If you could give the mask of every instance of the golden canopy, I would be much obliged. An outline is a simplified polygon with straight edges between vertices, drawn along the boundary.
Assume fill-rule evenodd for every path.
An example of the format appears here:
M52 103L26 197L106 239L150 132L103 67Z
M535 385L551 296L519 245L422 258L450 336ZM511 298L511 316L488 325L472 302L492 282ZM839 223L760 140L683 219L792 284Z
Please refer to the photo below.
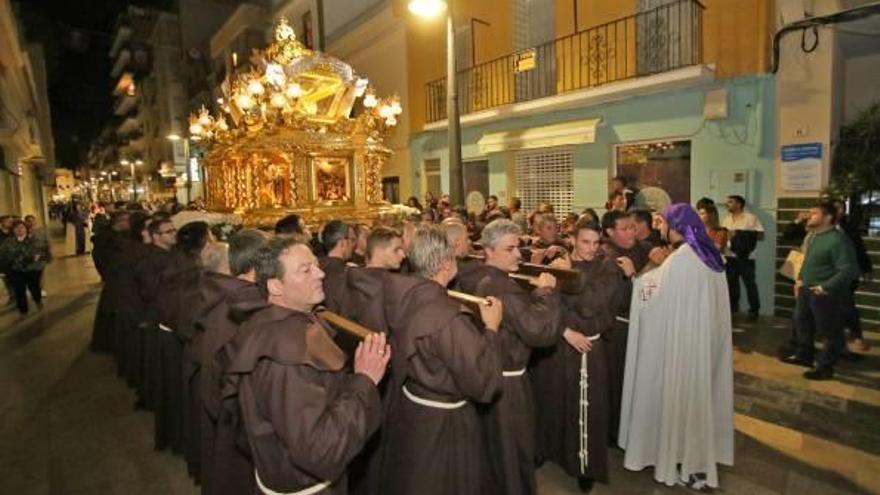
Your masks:
M397 97L378 99L366 79L359 77L342 61L308 49L298 42L290 25L283 18L276 24L273 43L264 51L255 51L251 70L234 72L223 82L222 114L213 118L205 107L190 117L190 134L193 141L205 142L211 147L204 158L207 203L210 210L240 213L249 224L268 224L289 213L298 212L311 222L320 222L332 218L364 221L377 216L387 205L382 196L381 170L392 152L382 144L393 129L402 110Z

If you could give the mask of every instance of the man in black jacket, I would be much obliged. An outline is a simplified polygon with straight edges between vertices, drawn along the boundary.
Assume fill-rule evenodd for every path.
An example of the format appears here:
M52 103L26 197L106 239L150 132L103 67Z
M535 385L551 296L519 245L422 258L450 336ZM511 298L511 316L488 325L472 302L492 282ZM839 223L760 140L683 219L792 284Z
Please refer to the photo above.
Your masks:
M837 228L846 234L853 244L856 254L856 258L862 275L870 274L874 268L858 227L858 223L853 221L847 213L847 205L842 201L835 201L834 205L837 210ZM850 330L850 337L856 350L861 351L868 351L870 346L863 338L860 317L855 298L855 294L858 288L860 279L856 279L851 285L850 290L849 307L845 313L844 326ZM844 357L849 355L845 352Z

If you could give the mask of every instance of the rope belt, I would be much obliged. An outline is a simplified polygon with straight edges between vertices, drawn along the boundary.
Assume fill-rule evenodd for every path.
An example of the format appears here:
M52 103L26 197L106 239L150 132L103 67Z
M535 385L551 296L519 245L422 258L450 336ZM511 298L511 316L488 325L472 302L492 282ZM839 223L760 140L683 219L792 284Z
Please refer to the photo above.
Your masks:
M588 430L589 403L588 396L589 382L588 373L588 353L582 353L579 374L579 415L578 419L579 429L579 447L578 454L580 473L584 475L589 465ZM594 342L600 338L600 334L586 337L589 341Z
M517 377L522 376L526 373L526 368L523 368L523 369L511 371L503 371L502 374L505 377Z
M449 410L456 409L463 407L467 404L468 400L463 400L455 402L443 402L426 399L418 396L409 391L405 385L402 388L404 394L408 399L417 404L432 408Z
M620 316L616 316L615 319L620 322L625 323L629 323L629 319Z
M254 473L259 490L266 495L313 495L318 493L329 487L332 483L328 481L320 483L296 492L279 492L271 490L263 484L257 471L255 469Z

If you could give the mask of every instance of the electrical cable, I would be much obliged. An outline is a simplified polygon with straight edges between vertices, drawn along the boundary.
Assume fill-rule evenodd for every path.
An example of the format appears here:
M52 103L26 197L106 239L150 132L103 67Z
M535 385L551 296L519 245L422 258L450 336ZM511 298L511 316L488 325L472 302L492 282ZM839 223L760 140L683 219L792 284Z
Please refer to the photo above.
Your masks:
M780 46L782 37L791 32L800 30L802 34L801 47L805 53L810 53L818 48L819 40L818 27L822 26L854 21L871 15L880 13L880 2L875 2L870 4L837 12L832 14L805 19L788 24L776 31L773 38L773 45L771 73L777 73L780 65ZM812 47L807 47L806 31L812 28L815 39Z
M801 48L804 53L811 53L815 51L818 47L819 43L819 38L818 27L814 25L812 28L802 28L801 44ZM814 41L811 47L807 48L806 43L806 34L809 29L812 29Z

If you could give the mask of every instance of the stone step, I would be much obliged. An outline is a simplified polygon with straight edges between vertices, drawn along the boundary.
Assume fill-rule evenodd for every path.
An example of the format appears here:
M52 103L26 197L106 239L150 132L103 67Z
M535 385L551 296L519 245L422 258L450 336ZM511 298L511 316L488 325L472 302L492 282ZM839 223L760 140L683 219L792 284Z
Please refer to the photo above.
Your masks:
M735 409L738 414L830 442L880 458L880 430L877 426L880 408L880 332L865 332L865 339L874 346L870 351L862 353L859 361L841 360L835 368L835 380L818 382L809 381L802 377L804 368L783 363L778 360L778 349L787 342L790 334L790 320L763 318L758 323L734 322L734 365Z

